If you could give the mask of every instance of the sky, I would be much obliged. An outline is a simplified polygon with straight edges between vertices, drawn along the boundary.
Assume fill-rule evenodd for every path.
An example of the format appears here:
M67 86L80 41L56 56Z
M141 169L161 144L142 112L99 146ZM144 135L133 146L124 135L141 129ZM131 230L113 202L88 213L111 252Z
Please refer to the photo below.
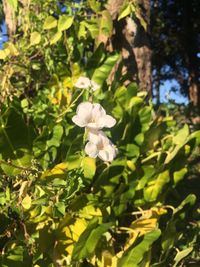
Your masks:
M187 104L189 103L188 98L183 96L179 91L175 92L172 89L172 88L177 87L179 88L179 85L176 80L172 79L173 80L166 80L160 87L160 102L162 102L166 103L170 100L174 100L176 103L181 104Z
M3 47L3 43L7 41L7 39L8 39L6 34L7 34L5 22L5 20L1 26L0 35L0 49L4 48Z
M173 100L177 103L182 104L188 104L188 98L183 96L179 91L175 92L171 89L174 87L178 87L178 84L176 80L168 80L164 82L163 83L160 87L160 102L162 103L166 103L170 100ZM8 39L6 33L6 29L5 20L1 26L0 37L0 49L3 49L3 43L7 41Z

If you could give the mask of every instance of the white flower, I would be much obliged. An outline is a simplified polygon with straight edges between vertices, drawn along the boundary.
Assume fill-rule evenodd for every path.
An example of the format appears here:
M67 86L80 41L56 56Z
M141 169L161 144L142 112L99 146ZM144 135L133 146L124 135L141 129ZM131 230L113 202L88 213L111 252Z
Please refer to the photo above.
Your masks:
M108 115L106 115L106 111L104 109L100 104L96 103L93 104L89 102L84 102L78 105L76 113L78 114L74 116L73 115L72 121L77 125L80 127L87 127L87 128L96 130L101 129L105 127L110 128L114 126L116 122L116 121L112 116Z
M88 138L89 142L86 144L85 149L86 154L93 158L96 158L97 156L104 161L111 161L115 158L117 154L117 150L113 144L102 131L90 131L88 134Z
M99 89L100 87L97 83L91 80L91 87L93 91L95 91Z
M75 86L75 87L83 89L91 88L94 92L95 91L101 87L95 82L86 77L78 77L80 78L76 81Z

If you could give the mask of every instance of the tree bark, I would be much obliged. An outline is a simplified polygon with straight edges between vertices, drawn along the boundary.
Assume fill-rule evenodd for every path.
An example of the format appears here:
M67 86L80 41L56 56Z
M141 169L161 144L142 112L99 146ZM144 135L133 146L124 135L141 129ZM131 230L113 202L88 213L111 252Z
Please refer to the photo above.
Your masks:
M150 0L137 0L137 3L141 10L140 16L144 19L147 25L147 33L144 29L138 19L134 20L130 17L127 17L118 21L117 16L120 9L124 2L123 0L109 0L106 7L112 17L113 21L114 29L114 33L111 41L113 50L117 50L120 51L123 59L123 74L126 78L125 85L135 80L139 85L139 90L144 90L148 92L149 96L151 95L151 89L152 85L151 76L151 53L149 37L150 11Z
M191 115L193 123L200 123L200 92L199 71L199 64L197 56L199 50L198 47L196 37L197 39L196 33L194 29L193 17L194 13L192 2L190 1L185 0L184 2L183 0L184 10L184 26L186 30L185 31L185 58L188 69L188 95L190 102L192 106L192 113ZM188 37L190 37L190 40L188 40Z
M3 9L5 18L5 22L6 22L8 34L11 39L14 34L15 34L16 30L16 22L15 13L13 9L7 0L3 0Z
M143 17L146 23L147 27L146 32L139 22L138 21L137 34L134 43L133 49L134 51L135 57L137 64L138 72L139 86L140 90L144 90L148 92L149 96L153 93L151 92L152 88L152 77L151 72L152 74L151 65L151 58L152 52L150 46L150 37L149 39L150 33L150 0L137 0L138 4L141 8L141 17Z

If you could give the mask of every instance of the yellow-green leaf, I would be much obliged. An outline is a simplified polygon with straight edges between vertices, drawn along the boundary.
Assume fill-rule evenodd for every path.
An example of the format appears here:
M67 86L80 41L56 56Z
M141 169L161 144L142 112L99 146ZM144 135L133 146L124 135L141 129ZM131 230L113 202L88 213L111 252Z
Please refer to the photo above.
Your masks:
M39 44L41 40L41 36L40 33L39 33L35 31L36 32L32 32L30 38L30 45L35 45Z
M58 24L58 29L59 31L63 31L68 29L72 26L74 17L72 16L63 15L59 17Z
M120 20L125 17L128 16L131 12L131 3L126 2L128 3L127 4L123 5L118 17L118 20Z
M83 166L84 176L87 178L92 178L94 175L96 171L96 163L95 159L89 157L85 157L82 161L82 168Z
M43 29L46 29L44 30L55 28L57 25L57 20L52 16L48 16L45 20L43 27Z
M68 164L64 162L63 163L57 164L54 168L50 170L46 170L46 171L42 173L41 178L42 179L46 178L49 179L49 178L51 179L64 177L68 167Z
M6 58L10 53L9 49L3 49L5 50L0 50L0 59L2 60L6 59Z
M160 193L161 193L165 184L169 182L170 178L168 169L157 176L154 180L149 182L148 185L148 187L144 189L144 196L145 200L150 201L155 201Z
M28 195L26 195L24 199L23 198L21 205L22 203L23 208L28 210L29 209L30 209L32 201L30 196Z
M174 171L173 177L175 185L176 184L181 180L182 180L187 172L187 168L185 167L181 169L175 172Z
M9 50L9 54L12 56L16 56L20 54L19 53L17 49L13 43L11 42L7 42L5 45L5 49L8 49Z
M51 45L57 43L60 39L62 36L62 32L58 31L55 35L54 34L50 40L50 43Z

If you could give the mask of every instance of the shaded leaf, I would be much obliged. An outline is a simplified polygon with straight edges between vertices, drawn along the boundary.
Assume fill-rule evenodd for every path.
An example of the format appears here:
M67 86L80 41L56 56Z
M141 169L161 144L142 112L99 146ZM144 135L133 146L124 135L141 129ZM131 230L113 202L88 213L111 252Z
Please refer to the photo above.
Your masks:
M136 267L140 266L138 265L142 260L144 256L145 253L148 252L151 246L159 237L161 233L161 231L159 230L155 230L151 232L150 232L145 235L144 235L143 239L138 245L134 246L132 246L122 255L121 259L119 259L117 266L118 267Z
M82 233L73 250L72 258L75 260L77 260L85 258L92 254L94 252L97 245L102 236L112 225L112 223L105 223L100 225L98 224L98 220L97 218L93 218L95 219L91 220L88 226L84 232Z

